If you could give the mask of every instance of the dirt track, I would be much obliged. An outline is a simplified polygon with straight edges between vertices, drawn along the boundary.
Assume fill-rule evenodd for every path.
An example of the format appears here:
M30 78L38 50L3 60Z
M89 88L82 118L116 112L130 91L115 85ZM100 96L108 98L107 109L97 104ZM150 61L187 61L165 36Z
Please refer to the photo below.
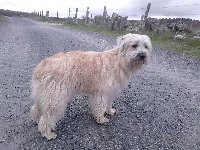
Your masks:
M115 44L115 38L94 33L90 33L66 28L53 24L38 22L22 18L6 18L5 22L0 25L0 150L30 149L32 150L53 149L128 149L138 150L146 149L154 150L161 149L190 150L200 149L200 61L190 59L186 57L155 49L152 55L151 62L148 67L134 78L129 85L117 98L114 105L118 112L114 116L109 117L110 122L104 125L99 125L94 121L87 105L87 97L77 97L72 101L68 107L64 118L59 123L56 129L58 136L56 140L48 141L40 136L36 125L29 119L29 109L33 102L30 98L30 82L32 71L39 61L59 51L65 51L81 49L84 50L94 50L99 51L110 48Z

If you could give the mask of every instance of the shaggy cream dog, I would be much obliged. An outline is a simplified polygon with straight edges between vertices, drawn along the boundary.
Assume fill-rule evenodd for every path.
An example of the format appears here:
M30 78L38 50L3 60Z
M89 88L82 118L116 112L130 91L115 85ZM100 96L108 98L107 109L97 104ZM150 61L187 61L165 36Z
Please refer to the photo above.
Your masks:
M31 109L31 116L32 120L38 123L38 128L42 135L48 139L48 140L56 138L56 134L52 131L56 125L56 124L64 115L67 104L72 96L79 93L84 93L88 94L91 111L98 123L104 123L109 121L104 115L105 113L112 115L117 111L112 107L113 101L117 93L121 92L122 89L126 87L133 74L140 70L143 65L147 64L147 63L152 47L149 37L145 35L131 34L127 34L117 39L117 46L110 50L99 52L89 51L85 52L81 51L74 51L65 53L61 52L43 60L38 64L33 73L32 80L32 97L34 100L34 104Z

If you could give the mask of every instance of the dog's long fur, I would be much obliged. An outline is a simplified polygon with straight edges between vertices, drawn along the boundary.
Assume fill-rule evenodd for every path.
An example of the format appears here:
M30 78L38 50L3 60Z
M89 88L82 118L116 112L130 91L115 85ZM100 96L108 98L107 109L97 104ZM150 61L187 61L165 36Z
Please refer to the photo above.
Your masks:
M41 61L35 69L32 78L32 97L35 102L31 109L31 118L38 124L38 128L42 135L43 136L50 140L56 138L56 134L51 131L55 126L57 121L63 117L69 99L74 95L78 93L84 93L88 94L90 107L92 112L98 123L102 123L110 121L104 116L105 112L111 115L115 114L115 110L112 106L113 101L117 93L118 93L126 86L133 75L136 71L140 70L143 65L146 64L152 49L151 43L149 37L145 35L127 34L117 39L117 46L110 50L102 52L97 52L89 51L85 52L81 51L74 51L65 53L61 52L54 55Z

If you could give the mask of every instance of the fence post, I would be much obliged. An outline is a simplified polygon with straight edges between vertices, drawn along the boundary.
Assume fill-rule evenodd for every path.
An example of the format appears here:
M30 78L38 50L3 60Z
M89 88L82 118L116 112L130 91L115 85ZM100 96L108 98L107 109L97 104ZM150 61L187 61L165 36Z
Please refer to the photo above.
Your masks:
M106 6L104 6L103 19L103 26L107 25L106 24L106 17L107 15Z
M148 27L147 22L148 14L150 9L151 3L148 3L146 13L145 11L144 20L144 29L147 30L147 25Z
M57 12L57 19L58 17L58 10Z
M106 6L104 6L103 18L105 19L107 15Z
M70 18L70 12L71 12L69 7L69 13L68 18Z
M144 15L142 15L141 18L139 25L139 30L142 30L143 32L144 28Z
M144 19L145 19L149 16L148 15L150 9L151 3L148 3L146 12L145 13Z
M76 8L75 18L77 21L77 16L78 8Z
M85 24L88 24L89 20L88 14L89 16L89 10L88 12L89 8L90 7L87 7L86 16Z
M49 18L49 11L46 11L46 18Z

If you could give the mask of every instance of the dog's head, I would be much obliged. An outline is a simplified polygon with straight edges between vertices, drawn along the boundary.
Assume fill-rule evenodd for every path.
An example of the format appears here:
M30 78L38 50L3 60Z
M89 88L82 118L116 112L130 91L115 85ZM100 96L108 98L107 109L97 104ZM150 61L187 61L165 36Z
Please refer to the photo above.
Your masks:
M135 65L133 66L147 64L149 57L150 54L152 50L152 47L150 39L147 35L129 34L127 34L117 38L117 46L119 50L119 53L124 55L125 59L130 65Z

